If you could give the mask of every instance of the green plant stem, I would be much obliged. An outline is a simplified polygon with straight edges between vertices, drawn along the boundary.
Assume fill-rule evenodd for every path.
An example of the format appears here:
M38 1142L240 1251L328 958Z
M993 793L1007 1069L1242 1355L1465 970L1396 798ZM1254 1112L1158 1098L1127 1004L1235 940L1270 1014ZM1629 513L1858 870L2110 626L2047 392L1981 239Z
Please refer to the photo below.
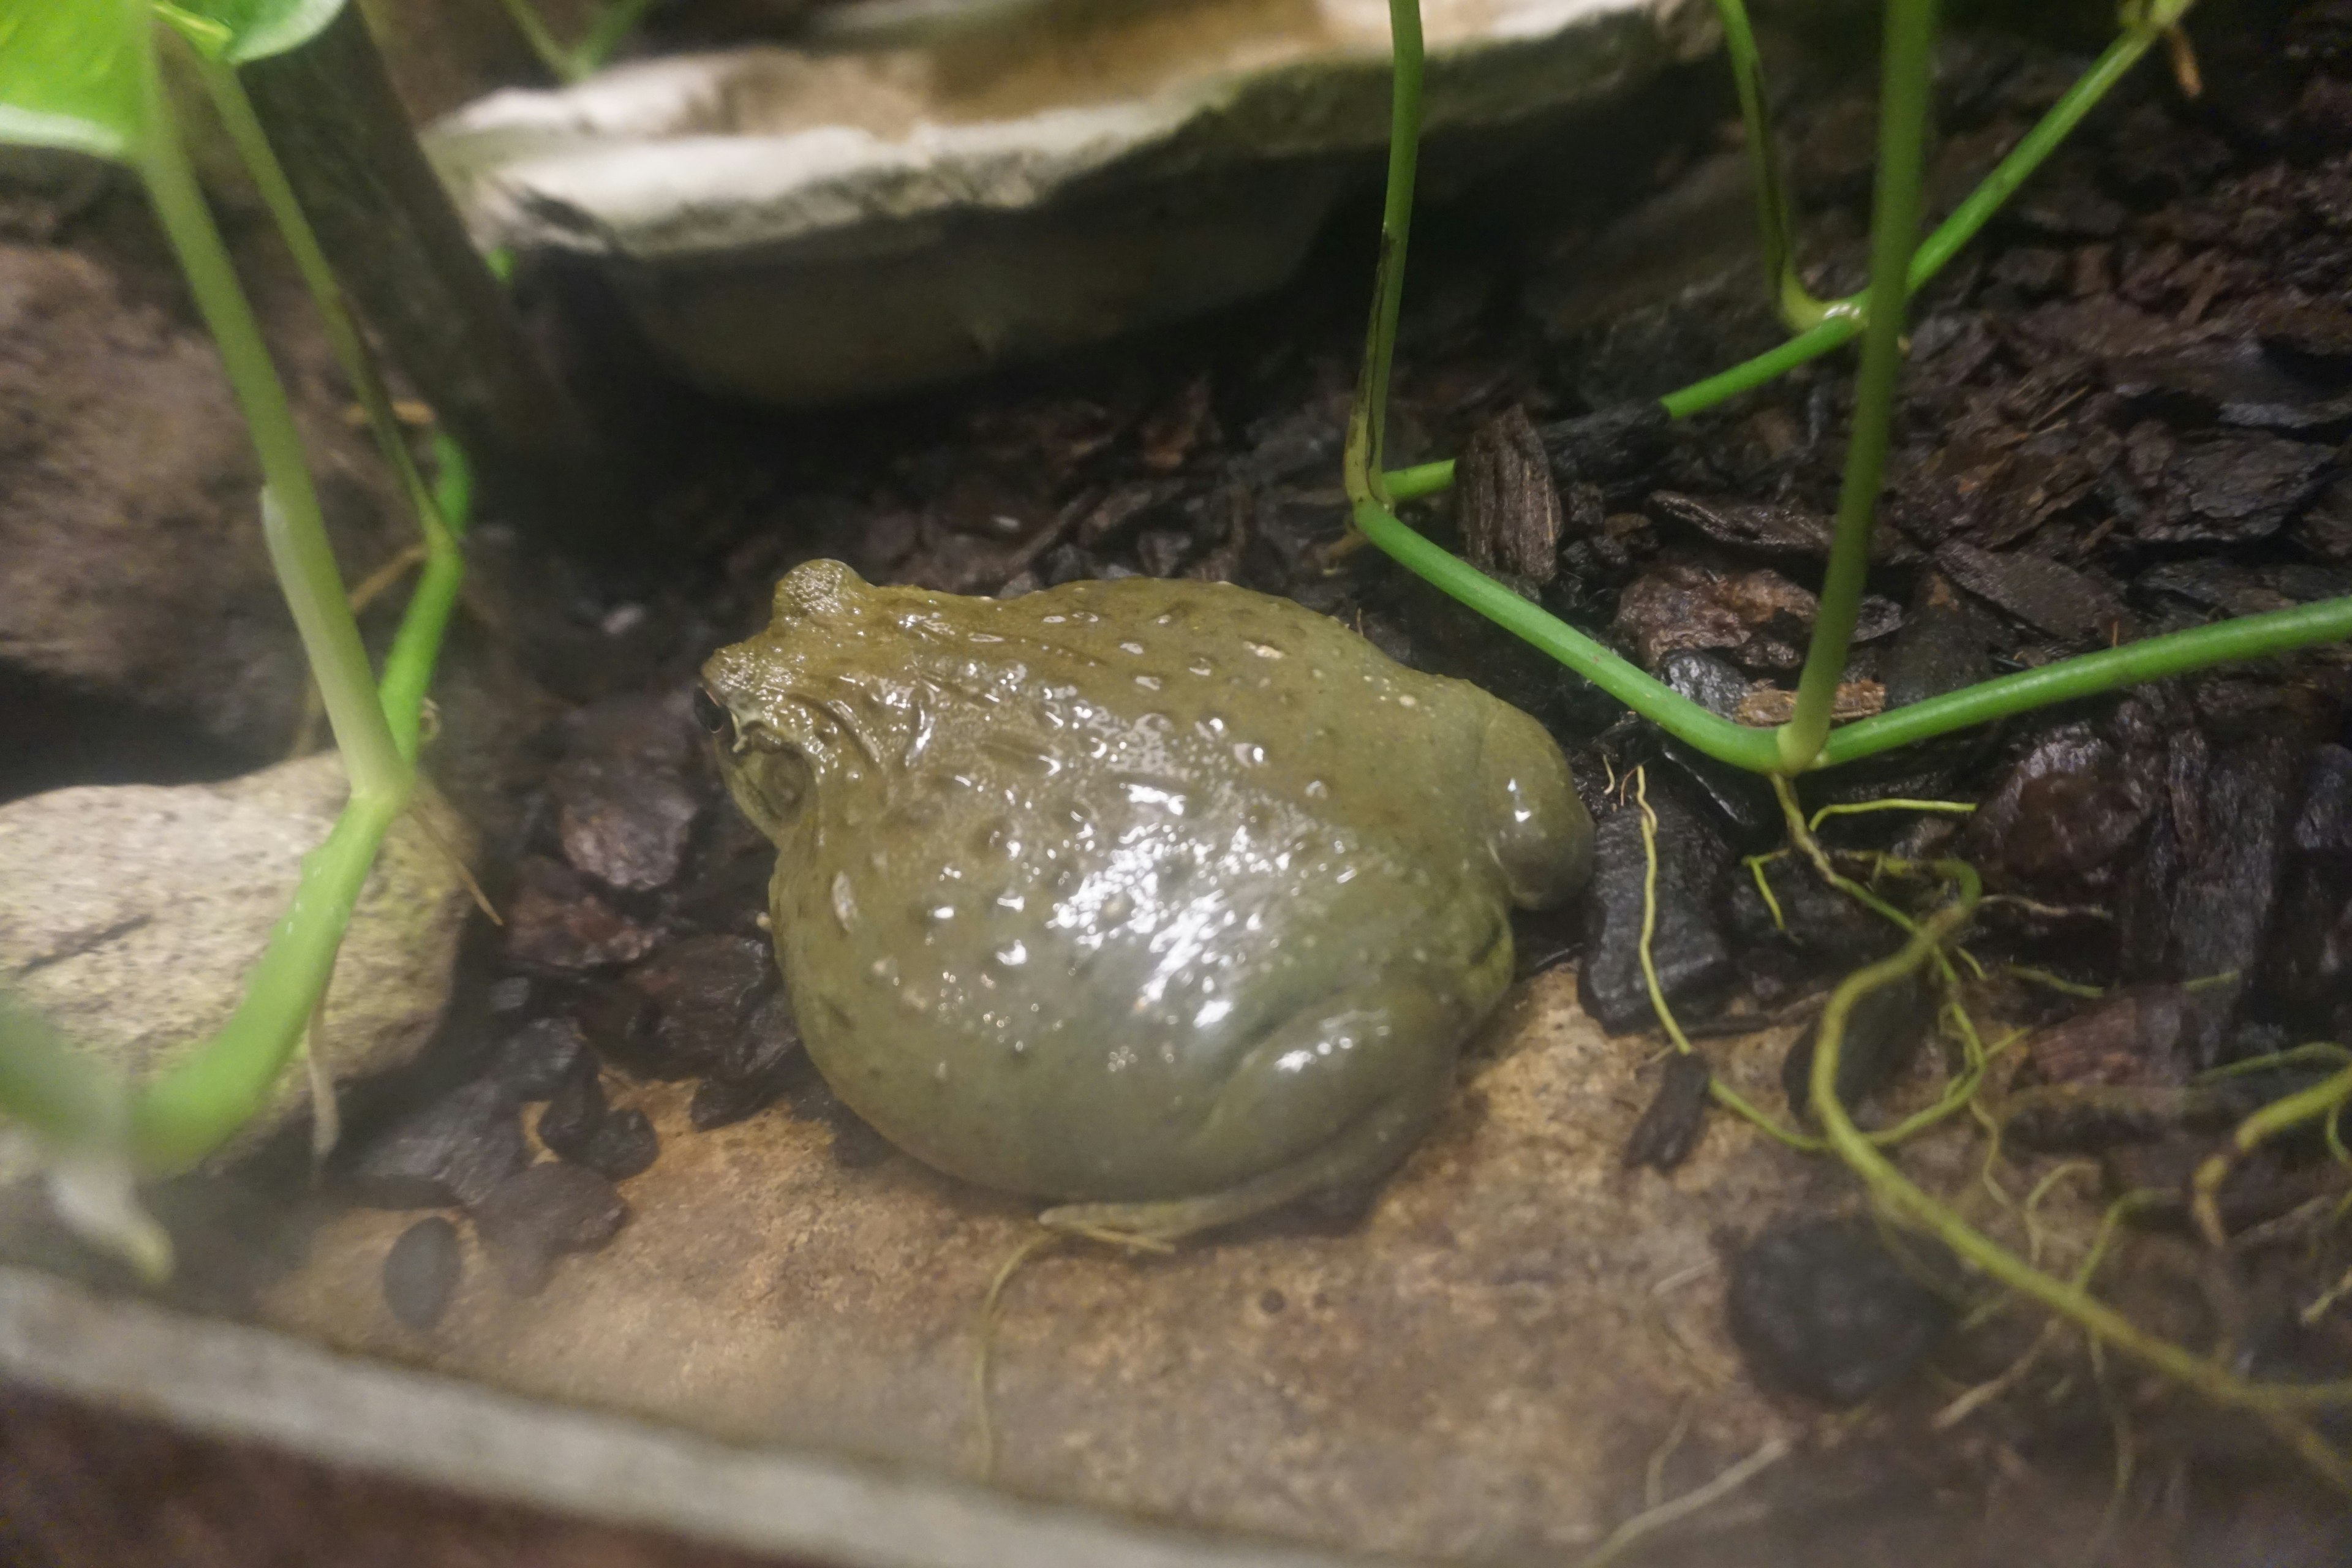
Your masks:
M1390 502L1432 494L1453 482L1452 462L1424 464L1384 476L1377 469L1414 169L1422 65L1417 6L1410 0L1391 0L1396 28L1396 91L1382 254L1365 363L1350 420L1346 477L1356 530L1405 568L1581 674L1674 735L1716 759L1756 772L1783 772L1790 765L1775 733L1737 724L1693 702L1591 637L1485 576L1402 522ZM1802 767L1828 768L2024 711L2223 662L2278 654L2352 637L2352 598L2217 623L2018 673L1829 731ZM1913 291L1946 264L2161 35L2154 26L2137 25L2116 40L1948 219L1910 256L1906 276ZM1722 400L1850 340L1859 323L1841 315L1759 359L1664 400L1676 417Z
M2013 674L1832 730L1810 768L1815 771L1845 764L1937 736L2044 707L2230 661L2272 656L2352 637L2352 597L2220 622ZM1674 735L1717 760L1755 772L1777 772L1781 760L1773 731L1742 726L1704 709L1586 635L1513 593L1412 530L1379 503L1365 500L1354 508L1356 526L1372 542L1416 575L1568 666Z
M191 1167L268 1107L280 1076L305 1032L383 837L403 808L398 800L353 795L324 843L303 857L295 895L247 978L244 997L227 1024L192 1057L146 1087L134 1101L131 1123L132 1152L142 1169L164 1174Z
M1375 500L1358 500L1353 514L1358 530L1394 560L1451 596L1567 665L1675 737L1720 760L1751 771L1766 772L1777 765L1779 756L1772 731L1738 725L1673 690L1657 679L1418 534Z
M425 483L414 458L374 356L349 311L342 290L234 69L199 51L199 68L221 118L278 226L323 321L331 346L368 419L378 447L407 498L423 536L425 563L385 664L378 697L396 749L411 763L417 755L424 700L463 576L464 564L454 519L463 519L470 502L470 467L454 441L436 437L436 455L444 486L452 486L458 503L451 508Z
M1715 0L1746 131L1752 177L1757 191L1759 247L1771 298L1788 326L1800 332L1819 324L1833 310L1853 311L1852 304L1829 305L1813 296L1801 280L1795 259L1794 225L1763 77L1763 67L1742 0Z
M1907 271L1906 295L1915 295L1962 250L2162 34L2156 28L2132 28L2116 38L1969 195L1914 251ZM1864 328L1870 295L1838 302L1859 310L1833 314L1817 325L1761 355L1661 398L1671 417L1684 417L1715 405L1841 347Z
M1890 0L1886 6L1868 312L1835 534L1791 717L1777 732L1780 771L1793 773L1811 764L1829 733L1837 685L1842 679L1867 576L1869 552L1891 439L1909 268L1919 225L1927 91L1935 26L1935 0Z
M1908 273L1908 291L1915 295L1962 250L2161 35L2158 29L2134 28L2116 38L1975 189L1914 251ZM1847 343L1861 331L1866 310L1837 314L1755 358L1660 398L1670 417L1686 417L1773 380ZM1454 467L1450 459L1419 465L1387 475L1389 497L1398 502L1450 489ZM1866 298L1840 303L1866 305Z
M1359 504L1385 502L1381 467L1393 345L1401 305L1417 167L1423 54L1418 0L1390 0L1392 42L1391 129L1379 256L1364 356L1350 411L1343 462L1343 478L1350 500Z
M1417 159L1423 57L1418 0L1391 0L1393 69L1390 162L1381 242L1366 346L1349 421L1342 472L1357 531L1392 558L1475 611L1542 648L1675 733L1716 756L1731 752L1742 767L1769 767L1774 756L1769 733L1743 728L1705 709L1425 539L1402 522L1385 500L1381 467L1387 394L1409 235Z
M305 1030L378 845L414 790L414 770L394 739L326 536L300 440L273 363L178 140L151 55L146 69L152 127L138 165L247 420L265 479L260 512L269 554L322 695L351 784L351 799L325 844L305 857L295 899L252 973L237 1011L219 1034L145 1089L131 1106L131 1138L134 1157L151 1171L181 1169L210 1152L263 1109Z
M423 708L462 583L465 561L454 542L445 552L430 551L385 659L381 687L383 707L404 755L413 760L418 749ZM471 469L462 449L446 434L434 440L441 484L436 498L436 513L446 521L453 536L460 532L470 511Z
M417 520L428 554L454 552L456 545L435 499L417 468L377 363L351 314L340 285L234 68L200 48L194 52L200 79L273 218L320 314L331 347L369 422L373 437Z
M2252 1384L2221 1365L2147 1333L2083 1287L2042 1272L1986 1237L1904 1176L1853 1123L1835 1091L1844 1027L1858 1002L1874 990L1904 980L1925 963L1969 920L1981 891L1975 870L1960 861L1936 862L1934 869L1956 885L1956 897L1925 921L1896 954L1849 975L1832 993L1820 1021L1808 1093L1814 1111L1832 1151L1857 1174L1880 1209L1936 1237L1962 1260L2112 1346L2221 1405L2246 1411L2268 1424L2315 1471L2337 1489L2352 1492L2352 1468L2293 1411L2320 1391Z
M1832 731L1812 766L1829 768L1994 720L2225 662L2266 657L2352 637L2352 597L2214 623L2004 676L1937 698L1892 710Z
M248 979L239 1008L211 1043L145 1089L131 1107L131 1142L136 1159L146 1169L168 1173L193 1165L268 1106L285 1066L304 1034L385 835L404 806L404 798L363 798L355 791L326 841L303 858L294 897ZM422 705L462 575L462 557L454 552L428 559L386 660L382 701L404 756L414 756ZM461 530L470 511L470 471L455 442L445 437L436 438L441 479L436 504L454 530ZM11 1084L0 1083L0 1104L20 1115Z
M153 205L179 261L247 420L264 478L263 522L268 549L315 676L355 794L406 799L412 773L396 750L379 706L371 665L344 595L297 426L258 328L156 87L153 127L139 164Z

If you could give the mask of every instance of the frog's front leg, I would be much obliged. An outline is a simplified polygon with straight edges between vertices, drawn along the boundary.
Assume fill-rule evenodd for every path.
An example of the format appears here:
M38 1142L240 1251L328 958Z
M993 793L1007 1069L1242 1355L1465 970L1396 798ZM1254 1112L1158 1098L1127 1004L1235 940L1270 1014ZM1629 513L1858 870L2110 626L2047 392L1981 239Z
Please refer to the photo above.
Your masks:
M1393 1171L1444 1106L1463 1039L1485 1018L1508 981L1511 961L1507 926L1498 945L1448 984L1417 977L1377 983L1344 1007L1319 1007L1271 1033L1253 1049L1220 1095L1226 1123L1268 1143L1280 1137L1286 1114L1312 1115L1310 1101L1328 1100L1308 1093L1300 1079L1309 1072L1361 1074L1379 1084L1363 1110L1286 1161L1258 1170L1221 1189L1172 1199L1062 1205L1040 1215L1040 1223L1054 1230L1144 1250L1165 1250L1195 1235L1252 1218L1316 1193L1371 1184ZM1234 1163L1244 1168L1248 1149L1236 1146Z

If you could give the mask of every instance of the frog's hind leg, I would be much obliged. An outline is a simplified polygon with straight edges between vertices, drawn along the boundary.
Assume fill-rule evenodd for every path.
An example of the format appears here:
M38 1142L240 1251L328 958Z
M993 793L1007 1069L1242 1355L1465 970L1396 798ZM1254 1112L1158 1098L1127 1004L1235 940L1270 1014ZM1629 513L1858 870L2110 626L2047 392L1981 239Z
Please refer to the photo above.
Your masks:
M1142 1251L1166 1252L1193 1236L1262 1215L1315 1193L1377 1179L1399 1164L1438 1110L1444 1095L1426 1085L1415 1085L1413 1091L1393 1094L1328 1142L1299 1159L1220 1191L1177 1199L1128 1203L1092 1203L1058 1205L1039 1215L1039 1223L1051 1230Z

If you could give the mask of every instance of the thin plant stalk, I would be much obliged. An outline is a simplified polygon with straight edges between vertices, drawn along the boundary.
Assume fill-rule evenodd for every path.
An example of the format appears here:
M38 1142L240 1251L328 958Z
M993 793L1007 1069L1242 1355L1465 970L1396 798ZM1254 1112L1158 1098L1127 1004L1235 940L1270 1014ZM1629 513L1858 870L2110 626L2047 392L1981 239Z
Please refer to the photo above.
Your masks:
M1908 273L1908 293L1915 295L1966 247L2162 35L2158 28L2135 26L2118 37L1968 196L1914 251ZM1816 326L1764 354L1661 398L1670 416L1680 418L1716 405L1845 344L1861 330L1867 313L1868 295L1840 302L1859 307L1856 311L1834 313Z
M1968 196L1913 252L1907 289L1914 296L1956 257L2162 35L2153 28L2137 27L2119 36ZM1820 324L1744 363L1660 398L1669 416L1680 418L1711 408L1845 345L1861 331L1866 312L1866 295L1838 303L1857 308L1835 312ZM1454 461L1444 459L1386 474L1386 489L1392 501L1417 499L1452 488Z
M2352 637L2352 598L2337 598L2289 609L2234 617L1990 679L1944 696L1894 709L1832 730L1811 767L1827 768L1876 755L1914 742L2052 705L2231 662L2279 655Z
M1418 0L1391 0L1393 43L1392 122L1387 193L1366 350L1349 422L1343 472L1356 529L1386 553L1451 595L1546 651L1696 747L1758 771L1771 767L1777 756L1769 732L1742 728L1693 701L1415 532L1398 519L1382 493L1381 458L1387 395L1417 165L1423 57Z
M356 795L381 795L404 801L413 782L411 770L399 754L382 713L370 662L344 595L299 434L268 351L170 119L156 70L148 68L153 125L139 160L140 172L247 420L269 499L263 505L265 538Z
M373 353L349 311L342 290L235 70L199 46L195 52L202 81L274 219L320 311L328 339L366 416L379 449L396 478L424 537L425 562L406 615L386 661L379 699L396 747L413 763L418 750L423 700L464 572L455 518L463 518L466 508L446 509L415 464ZM469 500L470 472L456 445L444 438L436 452L446 480L454 480Z
M341 289L233 67L199 47L194 51L200 78L226 130L278 229L318 310L329 342L370 425L372 434L417 520L428 553L457 547L438 506L414 459L377 363L351 314Z
M1750 771L1768 772L1778 764L1779 752L1771 731L1738 725L1672 689L1654 676L1433 542L1401 521L1391 510L1368 498L1357 501L1352 511L1356 528L1385 553L1444 593L1570 668L1674 736L1718 759Z
M1796 331L1812 329L1833 311L1858 313L1853 302L1826 303L1807 289L1796 266L1794 221L1763 77L1762 64L1743 0L1715 0L1745 127L1752 176L1757 190L1759 246L1769 289L1784 321Z
M1885 14L1869 296L1873 302L1865 327L1854 412L1832 550L1791 717L1778 731L1780 771L1792 773L1809 766L1822 748L1859 613L1891 437L1898 377L1904 355L1902 337L1908 270L1918 230L1929 70L1935 27L1935 0L1889 0Z
M326 842L304 857L296 897L251 974L237 1011L218 1035L139 1094L131 1108L130 1139L134 1157L150 1171L183 1169L219 1145L265 1107L303 1034L382 838L412 796L415 771L394 737L333 559L299 434L274 365L180 142L151 52L143 68L152 125L137 163L247 421L265 479L261 508L266 543L322 696L350 782L351 798Z
M1677 738L1722 762L1763 773L1790 769L1775 732L1739 725L1684 697L1646 671L1454 556L1400 521L1391 503L1445 488L1453 479L1450 462L1383 474L1377 468L1381 399L1388 379L1417 140L1422 58L1417 8L1411 0L1391 0L1396 26L1397 115L1391 125L1391 176L1370 341L1352 416L1346 476L1355 529L1406 569L1582 675ZM1831 730L1803 767L1817 769L1848 763L1949 732L2043 707L2226 662L2283 654L2352 637L2352 599L2339 599L2200 626L2020 672ZM1914 291L1974 237L2001 204L2159 37L2165 16L2137 18L1958 210L1910 257L1906 279ZM1849 340L1860 327L1852 317L1838 316L1729 375L1758 372L1738 386L1716 377L1666 401L1678 416L1723 399Z
M1355 398L1351 405L1343 459L1343 477L1351 502L1379 504L1387 500L1382 487L1382 463L1390 378L1401 302L1417 167L1423 53L1418 0L1390 0L1393 56L1391 105L1392 127L1409 128L1411 133L1391 135L1371 317Z
M454 543L446 552L429 551L402 621L387 651L380 686L383 706L402 753L413 761L418 750L425 701L459 593L464 574L464 557ZM434 442L438 483L434 496L437 514L445 520L454 541L471 514L471 466L454 438L439 434Z

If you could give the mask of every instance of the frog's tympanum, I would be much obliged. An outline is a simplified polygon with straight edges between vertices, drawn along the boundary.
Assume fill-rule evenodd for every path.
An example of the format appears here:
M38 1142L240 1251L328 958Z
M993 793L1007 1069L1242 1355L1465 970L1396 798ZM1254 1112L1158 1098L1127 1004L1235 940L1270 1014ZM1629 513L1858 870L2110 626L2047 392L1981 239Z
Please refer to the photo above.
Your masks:
M1060 1201L1047 1223L1135 1241L1162 1241L1390 1170L1444 1102L1459 1047L1503 994L1514 965L1507 906L1553 904L1587 878L1592 829L1556 744L1533 720L1470 685L1403 668L1344 626L1291 603L1226 584L1144 579L1078 583L1004 601L867 584L840 563L817 561L782 580L766 631L710 658L702 709L736 801L780 848L771 898L776 944L808 1053L844 1101L893 1142L938 1169L984 1185Z

